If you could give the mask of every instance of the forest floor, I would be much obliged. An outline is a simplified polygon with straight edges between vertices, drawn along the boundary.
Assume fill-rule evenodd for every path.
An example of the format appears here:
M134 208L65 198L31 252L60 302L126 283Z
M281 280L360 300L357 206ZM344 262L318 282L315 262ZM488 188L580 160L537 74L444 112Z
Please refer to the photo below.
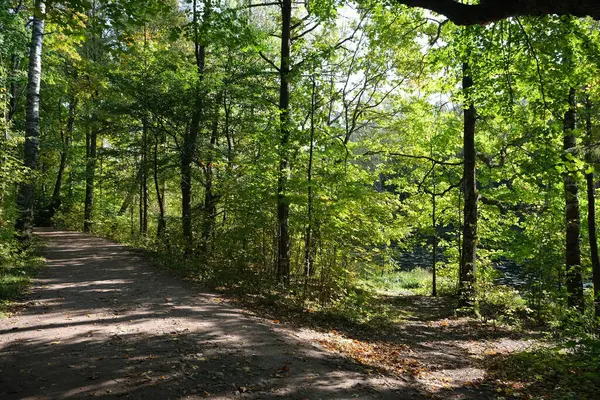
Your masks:
M250 398L321 399L488 399L520 396L518 387L505 388L500 376L486 373L486 362L490 357L522 351L540 343L534 332L519 332L466 319L452 318L447 300L410 296L389 299L411 312L393 334L366 334L344 329L318 328L285 323L245 308L221 295L202 290L152 266L141 254L116 243L74 232L41 230L37 233L46 243L44 254L47 262L30 291L10 317L0 320L0 399L61 399L90 397L148 399Z

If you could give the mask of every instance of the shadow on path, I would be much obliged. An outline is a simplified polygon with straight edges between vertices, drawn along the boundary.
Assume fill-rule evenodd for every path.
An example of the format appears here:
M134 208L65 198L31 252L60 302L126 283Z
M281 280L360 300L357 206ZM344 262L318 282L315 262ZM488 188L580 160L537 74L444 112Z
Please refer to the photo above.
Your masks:
M226 303L217 295L199 292L190 286L148 266L141 256L118 244L74 232L39 230L38 234L47 242L45 253L48 267L41 272L27 301L27 306L21 314L0 321L0 399L65 399L91 397L149 399L241 398L331 399L422 399L414 382L367 374L361 367L311 345L285 328L247 313Z

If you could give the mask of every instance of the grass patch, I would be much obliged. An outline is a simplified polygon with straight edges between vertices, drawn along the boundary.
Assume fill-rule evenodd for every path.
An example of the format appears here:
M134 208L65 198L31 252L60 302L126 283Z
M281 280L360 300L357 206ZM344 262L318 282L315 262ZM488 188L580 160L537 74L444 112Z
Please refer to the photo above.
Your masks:
M376 288L385 292L395 293L407 291L411 291L417 294L424 294L431 287L432 273L425 269L418 267L408 271L401 271L397 270L386 272L381 275L371 277L370 280Z
M44 264L44 260L40 253L40 243L35 241L26 248L16 241L10 239L0 243L0 318L4 318L16 299L21 297L30 284L32 279Z

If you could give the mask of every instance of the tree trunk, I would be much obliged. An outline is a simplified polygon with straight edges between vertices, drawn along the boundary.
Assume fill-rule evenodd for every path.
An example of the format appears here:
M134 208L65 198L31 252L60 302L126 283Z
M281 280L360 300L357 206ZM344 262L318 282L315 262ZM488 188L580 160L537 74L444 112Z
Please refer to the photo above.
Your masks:
M223 129L227 142L227 149L228 171L230 172L233 167L233 139L231 135L230 126L231 103L227 101L227 92L223 98L224 118L224 125Z
M50 223L56 211L60 208L62 201L61 193L63 177L67 162L70 145L70 141L72 136L74 126L75 112L77 101L72 97L69 103L69 107L66 131L61 130L62 147L61 151L59 168L50 204L48 208L48 213L47 218Z
M86 178L86 187L84 205L84 221L83 230L86 234L92 230L93 222L94 196L94 191L97 149L97 129L94 122L98 118L92 117L92 127L88 128L88 132L86 135L86 170L85 174Z
M600 260L598 252L598 248L596 228L595 217L595 192L594 181L595 175L592 169L594 164L592 151L593 141L593 128L591 120L592 104L588 95L586 98L586 143L587 147L586 156L586 161L590 170L586 175L588 206L588 233L591 257L594 289L594 304L596 317L600 317Z
M143 200L144 195L143 194L143 187L141 183L142 182L138 182L138 195L139 199L138 210L138 235L142 236L143 232L143 212L144 214L143 207L144 207ZM140 160L140 164L142 169L143 169L143 167L141 159Z
M24 150L24 165L30 172L31 179L21 184L17 198L17 204L19 215L16 221L15 228L20 238L26 240L31 238L33 225L34 205L35 172L37 168L39 147L39 108L42 65L42 46L43 42L45 5L44 0L37 0L32 23L32 36L29 59L27 93L26 98L26 126Z
M567 171L564 175L565 203L566 243L566 282L567 286L568 306L580 309L584 308L581 264L580 245L580 223L578 190L577 173ZM565 112L563 129L564 131L564 145L563 149L565 153L564 159L567 164L569 161L566 154L575 155L576 147L576 138L574 132L575 127L576 107L575 89L571 88L569 92L568 101L569 109Z
M146 116L142 117L142 146L141 163L142 175L140 183L141 198L140 201L141 206L140 225L140 233L143 237L147 235L148 225L148 187L147 183L148 179L148 161L147 156L148 148L147 144L148 138L148 124Z
M463 238L459 276L459 302L458 307L469 310L474 310L476 298L475 284L476 280L476 256L477 236L478 214L477 207L478 195L476 187L476 161L475 138L476 112L471 96L473 82L469 64L465 62L463 66L463 89L466 101L464 107L464 161L463 180L464 200L463 223Z
M432 174L432 183L433 181L431 197L432 201L432 227L433 231L432 246L432 296L435 297L437 296L437 259L438 245L437 218L437 205L436 188L435 165L433 165Z
M587 194L588 203L587 208L588 230L588 235L590 250L590 255L592 267L594 290L594 307L596 317L600 317L600 300L599 296L600 284L600 261L598 253L598 248L595 217L595 192L594 181L595 175L593 171L594 159L592 151L593 141L593 128L591 119L592 107L591 101L588 94L585 101L586 113L586 160L588 171L586 174Z
M157 201L159 209L159 213L157 225L157 238L161 239L164 235L166 230L166 225L164 205L164 191L161 187L159 180L158 156L159 144L159 136L155 135L154 147L153 162L153 174Z
M215 147L217 143L219 128L219 110L222 97L222 93L218 93L215 102L215 107L212 124L210 142L205 168L205 194L203 211L204 215L202 234L202 244L205 254L208 250L208 244L212 236L216 220L218 196L214 194L214 170L213 168Z
M192 127L187 131L183 141L183 147L181 155L181 177L180 184L182 200L182 231L185 243L185 249L186 253L190 253L193 247L193 241L191 201L192 160L196 145L199 118L195 116L195 111L192 120Z
M85 173L86 183L86 187L84 205L84 219L83 230L86 234L91 231L93 226L93 218L95 198L94 187L95 189L95 178L97 159L98 114L93 112L89 121L86 133L86 169ZM97 9L96 1L94 0L89 11L88 27L88 37L85 44L85 48L87 52L87 58L94 63L98 62L99 54L99 37L96 29L97 25L96 15ZM97 86L93 91L90 100L93 109L97 106L96 101L99 92ZM90 75L87 80L90 81Z
M200 43L198 12L197 7L197 1L194 0L192 4L194 36L194 48L198 78L198 86L196 90L195 106L192 115L190 126L183 138L183 148L180 156L181 168L181 174L180 185L182 197L182 231L185 243L185 252L189 254L193 248L192 194L192 164L196 149L199 131L203 105L203 100L202 91L200 87L203 79L205 64L205 55L206 49L204 45ZM205 4L205 18L209 12L208 1Z
M304 269L304 274L307 278L314 274L313 263L313 242L312 237L313 225L313 187L312 178L313 160L314 146L315 126L314 117L316 105L315 93L316 87L313 75L312 85L311 100L310 133L309 156L307 171L307 223L305 235Z
M280 138L278 180L277 187L277 216L278 238L278 254L276 270L276 276L278 281L288 284L290 277L290 249L289 224L289 201L286 195L288 168L288 148L290 132L290 114L289 110L290 90L290 66L291 44L291 24L292 4L291 0L282 0L281 4L282 18L280 66L279 70L280 78L280 92L279 101L280 123Z

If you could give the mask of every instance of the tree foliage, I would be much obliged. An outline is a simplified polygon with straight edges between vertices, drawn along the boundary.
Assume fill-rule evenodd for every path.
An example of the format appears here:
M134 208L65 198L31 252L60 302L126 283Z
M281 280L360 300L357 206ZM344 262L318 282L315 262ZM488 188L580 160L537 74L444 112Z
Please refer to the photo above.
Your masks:
M494 308L494 282L507 275L539 318L569 304L583 308L592 291L583 289L597 271L593 271L586 214L588 199L577 192L592 175L590 194L594 195L599 94L597 82L600 59L597 21L549 14L595 15L596 9L585 2L545 9L526 6L537 2L504 3L501 14L491 12L501 2L483 1L471 6L452 2L398 1L409 6L421 6L446 15L448 19L421 9L389 6L378 2L342 3L331 1L269 3L207 0L186 2L94 1L50 2L44 14L38 5L4 0L0 9L0 159L2 228L8 233L20 212L31 211L37 223L87 231L148 247L200 280L261 292L275 288L321 304L333 303L364 286L373 289L381 277L417 266L433 272L432 294L468 293L468 307L477 299L483 313ZM25 102L32 20L44 19L39 121ZM32 138L29 122L39 122L39 162L29 164L19 149ZM31 189L30 203L15 203L19 186ZM406 253L426 254L414 264L405 262ZM567 244L569 240L580 249L578 259ZM511 292L501 288L499 299ZM474 22L488 25L460 26Z

